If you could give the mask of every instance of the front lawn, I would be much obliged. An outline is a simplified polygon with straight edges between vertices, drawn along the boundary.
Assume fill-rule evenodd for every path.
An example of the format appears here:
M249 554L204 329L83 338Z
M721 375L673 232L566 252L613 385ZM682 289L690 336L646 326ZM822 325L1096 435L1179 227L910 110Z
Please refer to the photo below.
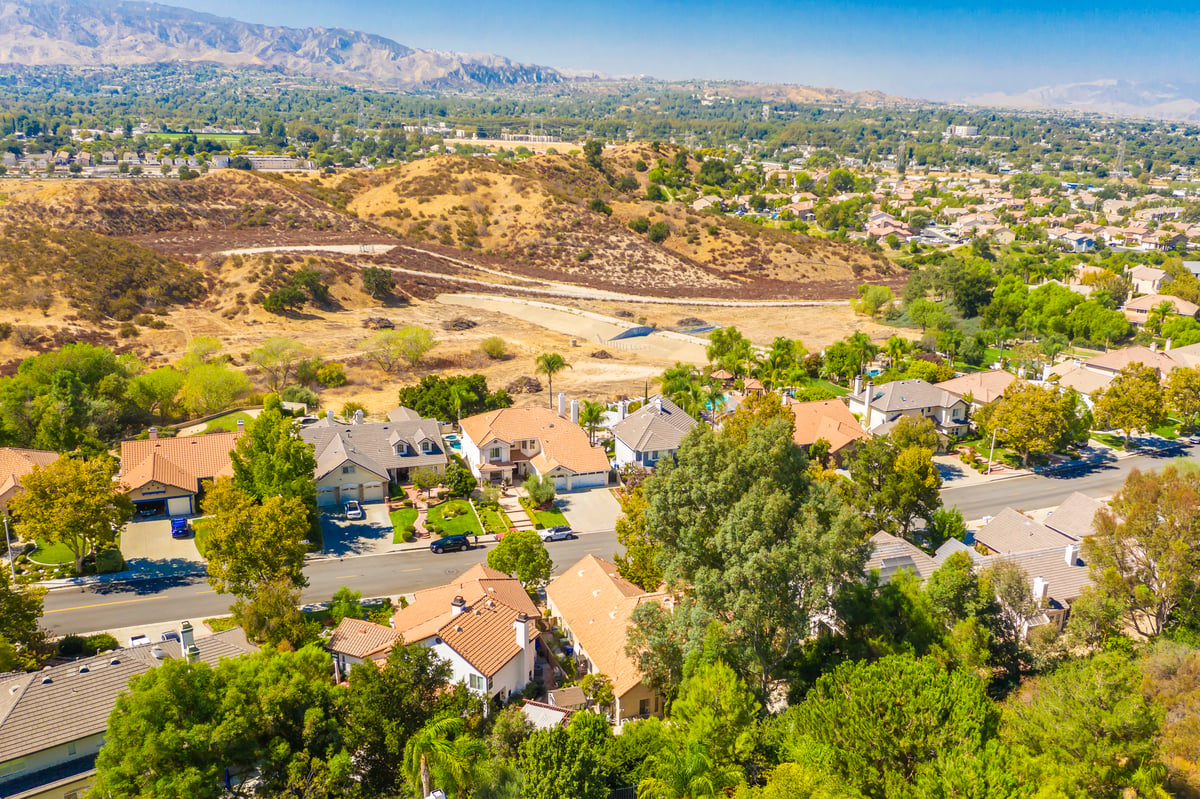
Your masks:
M194 543L198 552L202 558L206 558L205 547L206 540L212 529L212 519L208 517L193 519L191 523L194 535Z
M236 432L237 428L237 424L239 420L248 425L254 418L244 411L234 411L212 419L207 423L204 432L213 432L217 431Z
M1157 435L1167 439L1175 439L1180 435L1180 431L1182 424L1179 420L1169 418L1165 424L1151 431Z
M503 534L511 528L511 523L506 513L501 509L494 509L483 507L477 507L482 518L485 530L491 534L499 533Z
M389 517L393 527L393 543L397 544L405 542L405 532L407 527L414 524L418 516L418 511L414 508L402 508L390 512Z
M1092 432L1089 437L1115 449L1125 449L1125 439L1123 436L1104 432Z
M36 540L37 549L28 554L29 561L42 565L55 566L69 564L73 565L75 558L70 548L64 543L59 542L51 543L41 540Z
M567 525L568 523L565 517L557 507L552 505L550 509L546 510L542 510L535 508L527 498L522 498L522 503L533 518L536 527L541 528L548 528L559 525Z
M459 499L446 502L428 509L426 526L432 530L436 530L439 537L456 534L469 535L481 535L483 532L470 503L466 500Z

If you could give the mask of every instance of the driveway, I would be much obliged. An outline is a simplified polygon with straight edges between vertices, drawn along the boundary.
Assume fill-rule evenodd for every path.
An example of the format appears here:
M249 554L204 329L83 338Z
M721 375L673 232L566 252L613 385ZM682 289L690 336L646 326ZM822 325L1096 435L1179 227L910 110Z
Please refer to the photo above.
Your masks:
M393 547L393 531L385 502L363 504L365 519L353 521L346 519L344 510L332 510L322 513L320 521L323 537L325 554L339 556L370 554L391 551Z
M193 571L204 568L204 561L196 548L193 537L178 539L171 538L170 519L154 519L145 521L133 521L127 524L121 534L120 549L131 570L140 574L159 573L166 575Z
M560 495L555 501L574 531L580 533L611 531L615 529L615 524L621 513L620 505L612 491L606 488L594 488Z

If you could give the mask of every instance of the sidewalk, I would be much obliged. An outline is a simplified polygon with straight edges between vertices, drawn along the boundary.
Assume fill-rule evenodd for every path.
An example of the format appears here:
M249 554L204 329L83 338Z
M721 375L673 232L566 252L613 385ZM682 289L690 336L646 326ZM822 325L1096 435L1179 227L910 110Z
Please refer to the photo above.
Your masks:
M512 529L520 531L535 529L535 523L517 497L514 489L510 489L499 497L498 503L509 519Z

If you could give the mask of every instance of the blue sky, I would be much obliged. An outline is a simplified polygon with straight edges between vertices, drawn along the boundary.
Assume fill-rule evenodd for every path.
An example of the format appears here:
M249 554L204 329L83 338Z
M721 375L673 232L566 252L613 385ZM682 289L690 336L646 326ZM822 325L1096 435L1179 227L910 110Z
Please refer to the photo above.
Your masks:
M1200 66L1194 50L1200 39L1200 4L1185 2L1170 10L1148 10L1140 3L1067 0L970 2L939 0L901 4L884 0L826 0L822 2L700 2L614 0L580 3L531 0L521 3L473 0L414 3L391 0L159 0L254 22L300 26L320 25L362 29L419 48L498 53L520 61L570 69L593 69L612 74L644 74L669 79L733 79L879 90L927 99L958 99L989 91L1019 92L1036 86L1110 78L1147 81L1200 83Z

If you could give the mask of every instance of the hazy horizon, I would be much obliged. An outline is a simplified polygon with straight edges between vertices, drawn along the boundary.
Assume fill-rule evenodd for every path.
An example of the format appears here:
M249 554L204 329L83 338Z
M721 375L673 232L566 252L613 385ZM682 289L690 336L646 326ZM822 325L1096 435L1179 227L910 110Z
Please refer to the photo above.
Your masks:
M989 92L1019 93L1041 86L1109 79L1193 84L1200 76L1186 43L1200 40L1200 10L1144 11L1106 0L1085 3L1069 0L1052 9L1024 0L990 8L937 0L915 7L850 0L833 7L807 2L767 2L759 4L614 1L580 8L537 0L518 8L473 0L463 0L449 8L426 5L400 9L382 0L350 0L334 5L314 0L261 0L253 5L227 0L186 0L166 3L262 24L351 28L378 34L415 48L490 53L565 70L591 70L614 75L643 74L670 80L697 79L807 84L854 90L880 90L891 94L935 100L958 100Z

